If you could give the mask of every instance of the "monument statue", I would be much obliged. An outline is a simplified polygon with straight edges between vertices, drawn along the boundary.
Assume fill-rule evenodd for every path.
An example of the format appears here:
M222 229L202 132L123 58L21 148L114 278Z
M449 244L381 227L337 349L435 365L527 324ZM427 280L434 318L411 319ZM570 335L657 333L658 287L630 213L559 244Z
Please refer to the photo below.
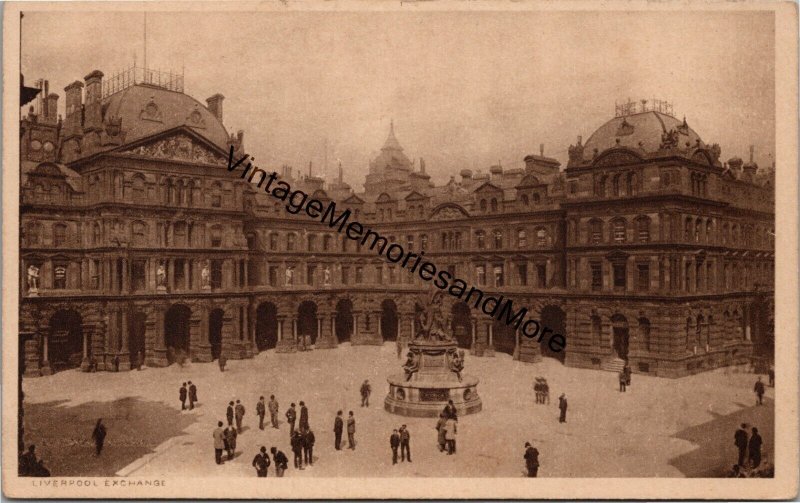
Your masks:
M324 285L330 285L331 283L331 274L330 267L326 265L323 271L324 279Z
M39 268L36 266L31 264L27 270L27 276L28 286L29 290L38 290L38 286Z
M434 288L425 306L418 306L414 321L416 331L414 339L408 343L407 359L402 367L403 373L391 376L387 380L391 388L384 402L386 411L406 416L421 417L437 417L448 400L452 401L460 414L468 414L480 411L483 405L477 391L478 378L464 374L464 351L458 348L456 340L447 328L447 322L444 295L440 290Z
M164 263L160 262L158 265L156 273L157 279L157 286L164 287L166 283L166 271Z
M210 288L210 265L208 260L206 260L202 268L201 273L201 282L203 288Z

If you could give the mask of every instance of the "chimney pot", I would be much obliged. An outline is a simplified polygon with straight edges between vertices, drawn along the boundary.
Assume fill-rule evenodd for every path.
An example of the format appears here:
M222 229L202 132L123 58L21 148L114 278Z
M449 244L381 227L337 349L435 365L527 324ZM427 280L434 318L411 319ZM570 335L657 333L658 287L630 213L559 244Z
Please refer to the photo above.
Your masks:
M206 99L207 104L207 108L218 120L223 121L223 108L222 106L224 98L225 97L221 94L218 93Z

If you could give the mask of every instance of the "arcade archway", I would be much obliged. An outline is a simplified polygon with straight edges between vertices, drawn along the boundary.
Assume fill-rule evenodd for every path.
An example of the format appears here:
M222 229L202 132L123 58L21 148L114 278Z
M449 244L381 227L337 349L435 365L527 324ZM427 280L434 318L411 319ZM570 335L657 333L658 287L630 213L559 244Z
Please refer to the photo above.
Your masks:
M339 343L347 341L350 341L353 330L353 307L352 302L348 299L341 299L336 304L335 327L336 335Z
M464 348L470 348L472 344L472 336L471 315L469 307L465 302L458 302L452 305L451 312L452 321L450 327L459 347Z
M191 309L185 305L179 304L175 304L169 308L165 314L164 325L165 344L167 348L167 358L169 364L174 363L179 352L188 357L190 346L190 325Z
M48 357L51 367L55 371L79 367L81 363L83 347L82 320L80 314L73 310L58 310L50 319L50 329L48 341Z
M311 301L303 301L298 308L298 322L297 326L298 336L304 336L309 335L311 338L311 343L314 344L317 338L318 325L317 310L317 305Z
M496 351L497 351L513 355L516 345L516 335L514 327L507 324L504 321L495 319L492 326L493 343Z
M391 299L385 299L381 305L381 317L380 321L381 325L381 331L384 341L394 341L397 339L398 327L398 317L396 304Z
M614 353L620 358L627 361L628 357L629 339L629 329L627 320L622 314L616 314L611 317L613 336L612 345Z
M566 331L566 314L560 307L553 305L548 305L542 309L540 322L542 331L545 327L551 329L542 339L540 347L543 356L555 358L564 363L567 349L565 348L557 352L552 351L549 344L550 338L553 334L559 334L564 336L565 340L569 340Z
M277 344L278 323L277 316L277 307L272 302L266 302L259 304L256 313L256 345L259 352L275 348Z
M223 325L224 311L218 308L213 310L209 313L208 332L208 337L211 348L212 361L218 359L222 350L222 329Z

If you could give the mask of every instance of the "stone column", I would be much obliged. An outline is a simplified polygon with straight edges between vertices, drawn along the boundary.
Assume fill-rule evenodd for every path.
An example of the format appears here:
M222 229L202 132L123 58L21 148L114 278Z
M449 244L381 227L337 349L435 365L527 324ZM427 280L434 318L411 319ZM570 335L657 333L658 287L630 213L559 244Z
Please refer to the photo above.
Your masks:
M276 347L276 353L292 353L297 351L296 336L296 321L294 317L292 318L291 331L289 337L284 337L283 328L283 321L285 320L285 316L279 316L278 321L278 341Z
M49 341L49 337L47 333L43 333L42 338L42 355L41 374L46 376L47 375L52 375L52 371L49 360L49 349L48 345Z
M487 323L488 331L488 343L486 348L484 352L484 356L492 357L494 356L493 335L493 325L492 321Z
M190 288L190 283L191 285L190 279L189 262L188 260L184 260L183 264L184 280L184 285L182 286L184 290L188 291Z
M335 313L324 309L318 312L318 332L315 344L315 349L323 349L334 348L338 345L338 340L335 333Z
M155 321L153 329L155 337L155 343L151 358L152 364L155 366L167 366L168 364L164 327L165 319L165 312L166 306L157 306L155 313Z

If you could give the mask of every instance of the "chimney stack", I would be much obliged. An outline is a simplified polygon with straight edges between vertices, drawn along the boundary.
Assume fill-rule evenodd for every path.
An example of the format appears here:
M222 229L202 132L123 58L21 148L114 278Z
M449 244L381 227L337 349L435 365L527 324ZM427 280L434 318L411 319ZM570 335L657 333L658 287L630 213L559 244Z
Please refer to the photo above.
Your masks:
M84 77L86 90L85 102L84 125L83 123L84 130L90 131L93 130L100 130L102 126L102 108L101 104L102 84L102 79L104 75L101 71L96 70Z
M52 93L46 96L45 106L46 110L45 117L48 122L55 123L57 122L57 108L59 97L59 95L55 93Z
M75 81L64 88L66 97L66 116L64 125L65 137L76 135L80 135L82 131L82 117L83 113L82 106L82 89L85 85L79 81Z
M224 96L218 93L206 99L207 101L207 109L221 122L223 119L223 104Z

